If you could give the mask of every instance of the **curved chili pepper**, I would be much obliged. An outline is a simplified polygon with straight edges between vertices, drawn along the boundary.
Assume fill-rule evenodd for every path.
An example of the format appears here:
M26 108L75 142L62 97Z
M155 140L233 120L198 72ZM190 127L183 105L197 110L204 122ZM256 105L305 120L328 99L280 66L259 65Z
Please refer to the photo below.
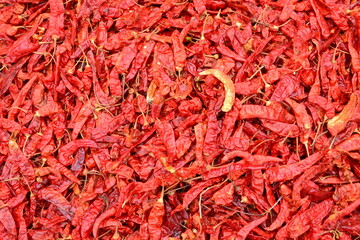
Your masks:
M105 211L98 217L96 219L93 226L92 232L95 239L99 238L98 237L98 232L101 222L110 217L114 216L116 213L116 208L114 207L110 207L112 208L109 208Z
M343 185L336 189L333 195L333 199L338 202L351 202L360 198L359 194L360 183L350 183L352 184Z
M81 226L81 231L80 229L82 239L90 239L90 236L93 225L95 222L97 217L100 213L102 209L103 205L103 200L98 198L89 206L89 207L84 214L82 219Z
M59 162L65 166L71 165L72 161L70 158L70 155L74 153L78 148L89 147L94 148L98 148L98 145L94 141L86 139L81 139L83 140L76 140L72 141L67 144L63 146L59 149Z
M237 232L236 237L237 239L241 240L245 240L248 235L253 229L254 228L266 221L266 220L268 217L269 216L264 216L260 218L251 222L244 226L241 230Z
M209 69L199 73L201 75L212 75L221 81L224 85L225 93L225 97L224 102L222 107L222 111L226 112L230 111L234 103L235 99L235 89L234 84L230 77L229 77L223 73L219 70L215 69Z
M327 125L328 129L333 136L335 136L340 132L345 129L346 125L351 118L353 114L357 104L357 98L356 94L351 94L350 99L346 106L344 108L342 112L328 121Z
M63 215L70 220L71 220L72 217L74 213L73 212L72 207L71 205L63 195L57 191L49 187L48 188L44 188L38 192L38 197L41 199L48 201L56 206Z

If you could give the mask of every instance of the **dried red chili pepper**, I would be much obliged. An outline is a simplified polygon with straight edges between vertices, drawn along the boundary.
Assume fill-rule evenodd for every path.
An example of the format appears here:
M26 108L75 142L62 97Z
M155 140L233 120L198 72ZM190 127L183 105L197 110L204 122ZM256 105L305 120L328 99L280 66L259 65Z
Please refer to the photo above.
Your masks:
M325 229L329 229L333 228L336 224L338 220L354 211L360 204L360 200L358 198L357 200L353 202L343 209L332 214L324 221L323 226Z
M79 184L81 183L79 179L68 169L60 163L59 163L57 159L51 156L45 159L45 160L48 165L53 168L56 169L62 174L67 177L67 178L75 183Z
M103 200L98 198L99 199L94 200L93 202L88 208L84 214L82 219L81 226L81 237L84 239L90 239L90 238L92 227L95 222L97 217L100 213L102 209L103 205Z
M71 219L73 215L72 207L71 205L62 194L55 190L49 187L48 188L44 188L38 192L38 197L41 199L48 201L56 206L59 210L66 218Z
M266 170L266 178L269 182L282 181L288 180L301 173L305 170L309 168L323 157L324 157L325 153L321 152L316 152L305 159L299 162L290 165L286 165L277 167L273 167Z
M316 205L294 218L289 222L287 226L287 230L289 234L289 237L294 238L298 237L304 233L311 228L315 233L314 229L319 228L319 226L324 218L328 215L333 206L333 202L330 200L326 200Z
M252 229L256 227L264 222L265 222L268 217L269 216L264 216L260 218L251 222L244 226L241 230L237 232L236 238L245 240L248 235Z
M265 228L268 231L272 231L279 228L283 225L284 222L286 222L290 214L290 205L287 201L283 199L280 203L280 211L277 217L271 224L269 227Z
M17 235L17 230L16 226L15 221L12 214L10 210L5 204L4 202L0 200L0 203L2 207L0 210L1 216L2 214L1 222L8 233L14 237Z
M207 75L212 74L224 84L225 93L225 97L224 102L222 107L222 111L226 112L230 111L234 103L235 97L235 90L234 85L231 79L226 75L219 70L215 69L209 69L199 73L201 75Z
M337 150L347 152L358 150L359 148L360 135L358 134L352 134L351 137L339 143L336 147Z
M278 108L275 110L276 109L265 106L257 105L241 105L243 106L239 106L239 116L241 119L258 118L276 121L288 123L294 122L295 118L291 115L284 115L284 111L280 111L283 110Z
M333 195L333 199L338 202L351 202L358 199L360 183L353 183L351 184L343 185L336 189Z
M94 141L85 139L81 139L83 140L76 140L72 141L60 148L59 153L59 162L65 166L71 165L72 161L70 158L70 155L74 153L78 148L89 147L94 148L98 148L98 146Z
M163 218L165 213L163 195L161 195L159 199L154 203L149 215L148 222L148 228L149 236L154 239L161 239L162 226L163 222Z
M355 239L359 231L358 197L360 144L357 128L359 121L359 29L358 4L344 1L248 1L245 5L223 1L180 1L171 0L150 2L89 0L83 1L50 1L5 0L0 9L0 190L1 211L6 218L0 221L0 239L93 239L233 239L283 239L292 238L307 239Z
M32 42L31 39L32 36L38 28L39 23L35 23L31 30L32 31L30 31L23 35L18 39L17 39L8 51L5 62L9 63L13 63L20 59L20 58L25 56L37 50L39 46L38 42Z
M174 162L176 155L176 145L174 133L173 128L170 123L162 122L158 122L157 124L156 122L156 127L159 134L162 139L165 146L166 146L168 159L167 160L170 164L173 162Z
M22 88L15 100L11 106L11 110L8 113L8 117L10 120L14 120L15 116L19 111L20 104L25 100L27 94L30 90L32 86L38 78L39 76L39 74L34 74L29 80Z
M28 239L27 234L27 225L24 216L25 203L22 203L22 204L16 207L13 211L14 220L15 220L17 224L18 234L18 239L21 240L26 240Z
M346 106L344 108L341 113L329 120L327 124L328 129L333 136L335 136L340 132L345 129L346 125L351 118L354 111L356 107L357 102L357 98L356 94L351 94L350 99Z

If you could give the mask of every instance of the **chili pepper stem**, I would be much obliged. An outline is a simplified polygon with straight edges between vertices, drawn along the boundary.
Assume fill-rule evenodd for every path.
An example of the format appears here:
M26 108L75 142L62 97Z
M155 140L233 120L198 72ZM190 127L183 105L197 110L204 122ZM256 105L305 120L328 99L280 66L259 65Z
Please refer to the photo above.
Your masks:
M253 153L257 147L258 147L264 143L270 141L276 141L273 139L266 139L264 140L259 143L254 147L252 149L250 153L253 154Z
M308 158L310 155L308 145L308 141L304 141L303 143L305 147L307 154Z

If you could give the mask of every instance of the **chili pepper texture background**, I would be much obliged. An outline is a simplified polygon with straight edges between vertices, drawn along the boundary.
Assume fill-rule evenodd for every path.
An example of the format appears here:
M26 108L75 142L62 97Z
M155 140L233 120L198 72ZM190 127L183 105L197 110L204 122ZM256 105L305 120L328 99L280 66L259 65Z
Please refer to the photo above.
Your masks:
M360 3L353 0L92 0L0 0L0 240L59 239L193 240L240 239L357 239L360 234L360 131L360 77Z

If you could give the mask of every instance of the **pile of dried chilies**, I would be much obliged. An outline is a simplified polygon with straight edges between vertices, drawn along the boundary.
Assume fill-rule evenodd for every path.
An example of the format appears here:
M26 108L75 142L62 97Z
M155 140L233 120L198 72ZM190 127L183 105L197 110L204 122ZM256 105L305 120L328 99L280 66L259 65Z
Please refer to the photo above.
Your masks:
M360 236L360 54L360 3L354 0L247 0L243 1L211 0L126 0L116 1L94 0L0 0L0 239L124 239L128 240L147 239L212 239L355 239Z

